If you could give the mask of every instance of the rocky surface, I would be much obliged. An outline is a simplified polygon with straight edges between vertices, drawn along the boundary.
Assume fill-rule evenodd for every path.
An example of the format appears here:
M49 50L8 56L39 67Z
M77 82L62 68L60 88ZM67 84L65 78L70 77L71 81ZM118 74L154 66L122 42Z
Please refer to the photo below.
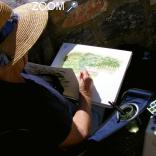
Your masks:
M156 0L99 0L77 0L80 6L73 11L66 15L64 10L53 10L49 11L49 22L47 28L31 51L30 59L31 61L43 64L50 64L53 58L57 52L59 48L63 42L69 42L85 44L101 46L113 48L117 48L124 44L136 44L152 51L156 50ZM32 0L1 0L6 2L13 7L15 7ZM36 55L36 50L38 52Z

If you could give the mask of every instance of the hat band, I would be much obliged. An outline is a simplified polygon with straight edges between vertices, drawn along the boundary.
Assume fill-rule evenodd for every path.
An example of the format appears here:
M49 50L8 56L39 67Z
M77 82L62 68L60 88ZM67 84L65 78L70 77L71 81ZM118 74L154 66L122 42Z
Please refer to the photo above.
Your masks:
M9 18L11 19L8 19L4 26L0 29L0 43L1 43L10 35L8 34L12 34L11 33L14 29L14 28L18 21L18 15L13 13L13 15Z
M6 65L10 63L11 61L11 59L6 53L0 52L0 66Z

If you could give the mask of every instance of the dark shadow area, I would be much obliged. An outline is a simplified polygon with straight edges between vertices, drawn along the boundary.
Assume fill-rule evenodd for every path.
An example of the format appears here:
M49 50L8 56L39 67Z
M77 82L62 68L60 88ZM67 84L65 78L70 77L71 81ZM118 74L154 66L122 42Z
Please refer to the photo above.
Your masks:
M122 45L118 47L118 49L127 50L129 50L133 52L133 54L131 62L128 70L125 76L125 78L122 87L121 92L130 88L137 88L149 90L156 91L156 85L155 81L156 79L155 72L154 68L156 64L156 60L155 62L156 57L155 53L143 47L136 45Z
M142 156L142 152L143 148L145 131L144 131L147 125L148 121L149 113L146 111L140 115L141 122L145 124L140 125L140 128L139 132L135 133L130 133L128 130L128 126L126 126L109 137L98 143L92 142L89 143L86 148L87 149L83 156L88 156L93 155L93 153L97 155L104 155L115 156L113 155L120 156Z

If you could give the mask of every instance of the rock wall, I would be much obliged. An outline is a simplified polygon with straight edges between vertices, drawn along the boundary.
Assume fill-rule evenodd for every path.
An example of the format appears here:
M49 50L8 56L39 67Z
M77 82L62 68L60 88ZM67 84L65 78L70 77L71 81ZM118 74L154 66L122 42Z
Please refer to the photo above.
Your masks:
M135 44L139 46L145 47L145 48L155 52L156 46L156 0L77 0L79 3L79 7L67 15L65 15L64 11L59 11L53 10L49 12L49 22L46 29L38 41L31 50L30 57L30 61L43 64L50 64L56 53L63 42L70 42L84 44L100 46L112 48L117 48L121 46L126 44L131 45Z

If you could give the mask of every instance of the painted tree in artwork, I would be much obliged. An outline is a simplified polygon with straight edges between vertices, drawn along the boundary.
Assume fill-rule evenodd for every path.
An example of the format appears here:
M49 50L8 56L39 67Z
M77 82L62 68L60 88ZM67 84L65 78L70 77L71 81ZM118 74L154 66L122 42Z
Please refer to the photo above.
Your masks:
M85 53L76 52L72 53L69 53L71 54L67 55L64 61L63 67L68 68L70 68L75 69L73 70L77 73L81 72L79 71L86 68L86 67L91 68L93 68L97 70L107 70L112 71L118 69L120 65L120 61L118 59L110 57L104 57L90 53Z

